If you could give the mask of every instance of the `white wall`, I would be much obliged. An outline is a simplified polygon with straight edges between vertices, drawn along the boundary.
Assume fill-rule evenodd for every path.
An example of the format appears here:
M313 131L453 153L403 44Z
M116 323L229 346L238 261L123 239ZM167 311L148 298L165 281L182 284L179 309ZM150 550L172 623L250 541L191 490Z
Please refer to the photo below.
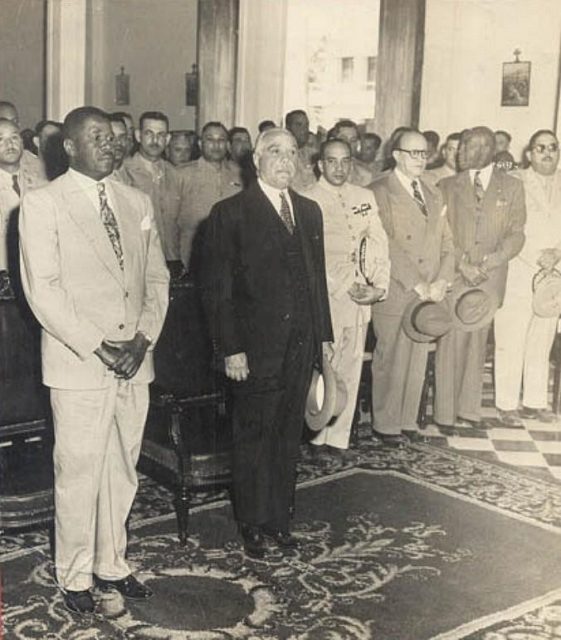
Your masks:
M17 1L0 0L1 9L0 30L0 100L13 101L19 112L21 127L34 127L44 116L45 60L44 56L45 42L44 26L45 14L45 3L41 0L21 0Z
M185 106L185 73L191 72L191 66L197 60L197 0L93 0L91 22L92 36L90 97L95 104L109 111L130 111L135 119L145 110L159 110L169 115L171 128L195 128L195 108ZM130 106L115 105L115 75L119 74L121 65L130 76Z
M494 129L505 129L513 135L512 149L516 157L537 128L550 128L554 125L555 101L558 72L561 18L561 0L427 0L425 45L420 125L422 129L434 129L444 136L451 132L477 125L486 125ZM501 107L502 62L514 61L513 51L517 48L522 50L521 60L528 60L532 62L529 107Z
M240 10L238 52L238 66L235 121L237 125L248 127L255 139L259 122L265 119L272 119L278 124L282 124L283 112L283 98L286 22L286 0L240 0Z

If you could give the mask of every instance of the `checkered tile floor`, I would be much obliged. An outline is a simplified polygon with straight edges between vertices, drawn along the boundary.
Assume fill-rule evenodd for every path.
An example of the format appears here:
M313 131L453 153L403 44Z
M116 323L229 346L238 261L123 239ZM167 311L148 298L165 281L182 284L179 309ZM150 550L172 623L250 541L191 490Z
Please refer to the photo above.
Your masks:
M482 417L489 424L493 425L492 429L480 430L469 427L452 429L430 424L423 430L419 429L408 433L414 441L421 439L429 443L450 447L490 461L505 463L535 471L544 477L554 478L561 481L561 415L556 423L544 423L534 420L525 420L523 428L505 428L497 419L494 403L491 370L487 368L484 380L484 393Z

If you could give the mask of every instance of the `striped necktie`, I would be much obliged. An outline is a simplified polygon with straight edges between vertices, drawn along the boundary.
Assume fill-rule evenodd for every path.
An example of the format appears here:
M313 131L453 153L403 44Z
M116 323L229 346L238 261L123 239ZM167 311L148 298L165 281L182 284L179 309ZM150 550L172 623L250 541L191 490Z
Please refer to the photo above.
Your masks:
M476 171L474 175L474 191L476 202L479 206L484 198L485 191L482 182L480 178L480 171Z
M280 216L285 226L290 234L292 234L294 230L294 226L289 205L285 195L281 190L280 195L281 202L280 211Z
M121 270L124 270L124 264L122 247L120 238L120 234L115 214L109 205L104 183L100 182L97 185L100 202L100 216L110 241Z
M413 180L411 184L413 192L413 196L415 201L423 215L427 218L427 210L426 205L421 192L417 181Z

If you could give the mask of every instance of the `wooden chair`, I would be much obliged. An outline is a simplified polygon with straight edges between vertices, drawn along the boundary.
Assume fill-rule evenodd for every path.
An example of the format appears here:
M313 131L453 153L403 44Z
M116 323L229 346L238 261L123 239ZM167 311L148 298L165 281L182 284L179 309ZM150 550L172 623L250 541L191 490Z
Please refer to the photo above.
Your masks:
M186 544L192 493L229 487L231 476L231 431L226 411L226 402L223 381L212 369L212 349L206 333L204 319L196 290L190 281L181 281L172 284L170 291L170 304L163 330L155 350L156 379L151 388L151 403L141 452L140 469L156 479L172 484L176 492L175 503L180 543Z

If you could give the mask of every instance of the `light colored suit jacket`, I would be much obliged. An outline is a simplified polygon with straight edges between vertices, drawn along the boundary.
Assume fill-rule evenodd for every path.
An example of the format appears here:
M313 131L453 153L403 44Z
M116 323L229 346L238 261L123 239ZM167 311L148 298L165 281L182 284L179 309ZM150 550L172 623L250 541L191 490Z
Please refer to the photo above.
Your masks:
M420 181L428 214L426 219L410 194L406 191L393 171L373 183L372 187L378 205L380 218L388 236L391 265L391 282L387 299L376 304L373 309L375 313L398 315L402 313L406 305L415 295L413 291L414 287L421 282L431 283L442 278L451 282L454 274L454 246L441 195L435 188L431 187L421 179Z
M46 186L24 195L20 214L20 256L22 284L30 306L42 327L43 382L48 386L65 389L89 389L106 387L113 375L93 352L103 340L130 340L137 331L143 331L155 341L159 335L167 310L169 277L160 243L150 200L138 190L115 182L111 183L124 257L124 270L120 269L110 241L94 205L75 178L68 172ZM152 356L150 350L132 382L148 383L154 376Z

